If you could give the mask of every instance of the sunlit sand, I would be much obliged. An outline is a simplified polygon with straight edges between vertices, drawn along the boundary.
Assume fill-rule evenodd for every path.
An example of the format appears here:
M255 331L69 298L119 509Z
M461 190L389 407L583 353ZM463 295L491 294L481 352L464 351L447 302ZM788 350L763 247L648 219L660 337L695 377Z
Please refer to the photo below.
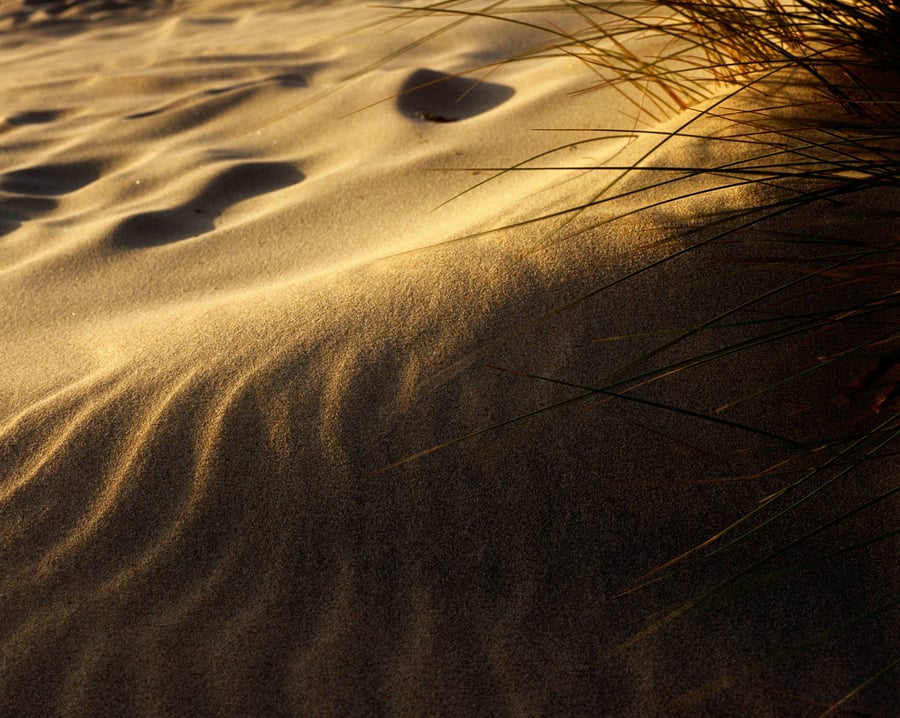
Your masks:
M711 242L720 210L764 205L780 196L764 182L667 201L729 183L723 174L638 191L661 178L609 168L739 163L748 151L719 119L702 119L691 138L660 142L717 97L650 118L640 107L641 88L603 87L581 59L562 53L496 65L553 40L534 26L445 14L408 16L361 2L197 2L44 4L0 1L0 597L0 715L279 716L417 715L818 716L897 657L896 589L896 504L874 503L861 527L843 524L758 570L756 584L718 593L670 621L655 622L797 538L896 486L896 466L874 453L858 471L719 560L699 562L637 592L629 590L785 488L824 455L837 472L848 462L821 437L858 435L862 428L896 431L862 377L879 352L848 353L886 333L884 324L792 334L737 352L719 351L748 339L743 321L831 310L827 288L841 285L848 306L864 305L876 289L844 266L790 289L774 290L840 261L831 240L896 242L896 188L805 205ZM846 701L847 715L888 716L896 702L894 672ZM584 20L559 9L526 17L534 25L574 33ZM719 109L751 111L760 98L737 95ZM631 43L636 57L660 53L658 38ZM615 199L573 214L564 211L600 197L604 187ZM731 311L721 330L690 332ZM849 563L820 558L853 547Z

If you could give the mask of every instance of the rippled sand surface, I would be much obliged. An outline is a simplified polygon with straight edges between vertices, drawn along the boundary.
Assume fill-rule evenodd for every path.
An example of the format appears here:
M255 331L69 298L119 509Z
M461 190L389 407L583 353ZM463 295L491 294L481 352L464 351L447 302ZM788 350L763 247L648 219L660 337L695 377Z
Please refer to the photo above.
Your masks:
M595 290L692 243L711 200L692 199L629 215L635 205L667 198L665 187L610 202L568 223L516 224L590 199L613 175L575 170L509 173L461 194L502 168L576 139L567 128L635 127L631 100L610 88L578 94L593 77L580 61L564 55L473 71L547 41L546 33L521 25L491 22L454 16L409 16L354 0L311 2L0 3L0 712L12 716L340 716L405 715L816 716L889 662L898 640L896 612L881 609L897 596L896 540L856 547L852 562L819 558L895 529L897 506L884 502L771 564L786 575L708 600L658 631L640 634L667 611L897 483L891 461L876 459L746 545L641 592L624 593L640 577L716 533L797 476L752 476L786 458L808 434L831 435L866 413L865 398L842 412L819 412L863 366L841 363L716 415L761 433L698 417L870 338L864 326L736 353L630 391L640 402L590 392L720 347L721 334L701 332L662 352L659 330L697 326L794 279L833 246L788 247L776 272L762 233L852 237L893 232L890 192L793 213L697 249L597 294ZM532 166L617 166L641 160L657 137L616 135L536 160ZM653 158L672 166L714 155L739 160L742 149L694 140L663 146ZM890 716L895 695L886 679L847 702L848 715ZM819 312L836 274L777 298ZM767 188L760 186L716 194L718 204L765 202ZM548 12L530 19L543 27L575 27L577 15ZM848 281L847 295L862 303L869 288Z

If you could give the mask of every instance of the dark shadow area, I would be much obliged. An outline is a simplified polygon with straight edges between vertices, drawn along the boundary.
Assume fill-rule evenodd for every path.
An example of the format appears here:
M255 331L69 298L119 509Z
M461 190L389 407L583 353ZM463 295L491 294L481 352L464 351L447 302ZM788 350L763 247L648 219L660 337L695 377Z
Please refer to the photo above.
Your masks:
M433 122L452 122L467 119L494 109L512 97L516 91L509 86L456 76L428 69L419 69L412 73L403 86L397 98L397 109L407 117Z
M259 87L270 83L274 83L283 88L295 88L304 87L308 84L304 76L299 73L282 73L258 80L248 81L220 87L207 89L186 98L180 98L153 109L131 114L124 116L124 119L131 120L141 119L160 115L170 111L185 110L203 107L203 103L208 102L207 97L216 97L255 87Z
M190 201L182 205L167 209L139 213L125 219L113 231L111 241L114 246L125 248L137 248L163 245L199 236L215 229L215 219L229 207L256 196L281 189L298 183L304 179L303 173L293 164L273 162L253 162L230 167L213 179Z
M54 210L58 203L52 199L40 197L0 196L0 236L13 232L30 219Z
M25 168L0 175L0 190L21 195L38 196L52 196L63 195L79 189L97 180L101 176L102 166L98 162L75 162L72 163L48 164Z
M6 118L6 122L10 125L18 126L36 124L43 124L51 122L63 116L65 112L61 110L36 110L18 113Z
M12 21L13 27L26 27L56 34L66 34L77 31L83 22L98 22L138 16L163 11L171 7L173 0L17 0L1 7L0 22L8 20Z

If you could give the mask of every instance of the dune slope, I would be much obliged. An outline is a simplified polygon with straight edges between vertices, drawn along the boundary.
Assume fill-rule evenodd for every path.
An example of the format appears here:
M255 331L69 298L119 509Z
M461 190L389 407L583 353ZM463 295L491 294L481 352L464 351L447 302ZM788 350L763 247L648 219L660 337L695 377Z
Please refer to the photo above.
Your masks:
M883 324L865 322L773 341L629 391L639 402L591 392L747 338L740 326L690 336L663 351L655 334L607 343L603 338L699 325L746 301L735 320L830 308L836 284L842 301L863 305L884 286L850 281L837 270L756 302L756 298L834 261L834 238L893 238L897 196L889 190L798 210L700 247L595 295L595 289L705 238L709 197L627 214L669 190L625 196L571 222L516 224L591 197L617 172L513 172L460 195L493 171L575 140L567 127L634 126L632 102L614 90L575 94L591 81L577 59L559 57L470 72L546 41L534 28L472 20L419 45L415 41L458 20L440 16L405 22L362 2L202 2L57 4L1 3L0 250L0 713L14 715L490 715L817 715L889 663L897 646L896 506L886 499L767 564L785 575L714 597L660 630L633 640L658 617L829 520L894 489L896 472L873 443L862 468L727 553L639 593L623 593L647 572L705 540L796 478L796 472L751 477L780 461L827 465L805 487L823 486L846 467L850 454L822 440L882 424L862 386L841 411L828 409L865 362L841 361L717 415L717 408L884 333ZM626 165L643 157L658 139L622 134L546 156L533 165ZM697 141L664 147L652 158L662 166L741 157L742 147ZM888 716L895 705L890 673L846 704L862 714ZM762 206L773 196L764 184L715 193L717 206ZM818 239L776 250L759 238L798 233ZM573 23L577 16L549 13L538 22ZM685 115L666 119L657 129L676 128Z

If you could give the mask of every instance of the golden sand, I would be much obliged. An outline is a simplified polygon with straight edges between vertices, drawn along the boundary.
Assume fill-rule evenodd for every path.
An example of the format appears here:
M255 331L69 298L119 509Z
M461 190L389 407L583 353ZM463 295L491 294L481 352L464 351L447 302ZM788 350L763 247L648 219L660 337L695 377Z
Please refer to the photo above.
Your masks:
M794 537L793 517L724 562L710 561L653 589L620 597L635 580L729 524L789 482L783 475L737 481L789 456L800 416L811 426L859 366L836 365L720 415L765 430L766 437L650 405L600 396L570 402L667 339L654 336L606 343L606 337L697 325L798 275L789 259L780 273L763 266L772 249L749 242L712 243L593 296L593 290L690 243L710 200L690 200L598 225L668 191L623 198L578 218L467 236L577 204L616 173L514 172L455 196L504 167L576 139L566 128L635 127L633 104L611 88L578 95L592 80L581 61L563 56L470 72L547 40L529 27L472 20L417 46L415 41L459 19L440 15L403 23L364 2L197 2L129 7L87 2L55 15L33 3L0 3L0 543L0 714L79 716L478 715L815 716L884 665L897 645L897 616L889 612L794 655L778 654L813 637L896 596L895 543L881 542L857 552L851 565L819 562L776 583L710 602L642 640L629 641L662 614ZM641 399L707 413L859 341L826 334L733 355L634 391ZM878 216L895 193L780 216L766 231L857 237L892 227ZM660 140L642 136L578 145L533 164L598 167L633 162ZM848 487L821 497L807 528L890 487L890 461L873 462ZM632 369L631 375L713 349L722 336L702 332ZM653 161L674 165L742 147L695 142L660 149ZM879 684L850 703L865 715L889 715L891 684ZM715 195L717 204L765 202L766 187ZM855 540L849 531L787 561L792 565ZM866 524L877 535L897 523L881 504ZM797 291L781 301L820 310L817 292ZM571 27L571 13L539 19Z

